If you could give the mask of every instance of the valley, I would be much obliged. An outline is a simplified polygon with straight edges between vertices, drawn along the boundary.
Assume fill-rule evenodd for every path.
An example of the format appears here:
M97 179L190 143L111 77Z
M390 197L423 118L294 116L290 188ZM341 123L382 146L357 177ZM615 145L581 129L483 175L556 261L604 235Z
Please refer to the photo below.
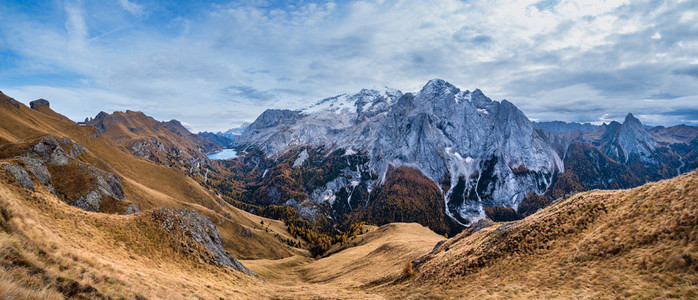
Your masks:
M547 180L549 190L529 194L516 208L486 207L486 216L463 228L449 216L444 195L465 194L470 181L434 181L419 169L396 165L381 175L366 167L372 161L361 149L341 150L301 147L271 158L256 149L237 147L238 158L209 161L205 154L224 147L189 134L177 121L159 122L138 112L99 114L100 126L80 125L53 111L48 101L31 102L31 108L5 95L0 95L0 216L0 295L5 298L34 299L93 298L166 299L353 298L369 299L402 298L569 298L584 294L583 298L690 298L698 296L698 214L698 171L691 171L673 178L645 184L646 178L660 178L676 170L671 153L681 153L681 161L695 156L694 150L678 144L667 144L676 152L630 152L621 126L618 142L558 142L549 149L567 147L563 172ZM325 193L331 201L307 203L291 200L314 195L308 187L327 189L327 181L349 193ZM629 161L655 158L659 169L623 164L603 152L623 154ZM526 166L510 169L511 174L533 174ZM543 139L560 139L531 130ZM478 179L495 176L484 171ZM614 180L588 181L606 176ZM275 187L277 199L268 198ZM630 116L623 125L635 122ZM680 142L695 143L695 138Z

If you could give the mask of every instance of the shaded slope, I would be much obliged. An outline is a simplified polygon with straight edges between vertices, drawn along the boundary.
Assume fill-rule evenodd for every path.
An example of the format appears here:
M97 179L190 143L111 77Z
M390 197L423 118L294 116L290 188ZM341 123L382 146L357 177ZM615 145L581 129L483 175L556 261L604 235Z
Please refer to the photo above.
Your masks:
M414 222L425 225L435 232L442 233L459 231L445 213L443 197L438 186L418 170L406 167L391 168L387 173L385 183L372 193L370 202L353 215L354 222L365 221L371 224L381 225L396 222Z

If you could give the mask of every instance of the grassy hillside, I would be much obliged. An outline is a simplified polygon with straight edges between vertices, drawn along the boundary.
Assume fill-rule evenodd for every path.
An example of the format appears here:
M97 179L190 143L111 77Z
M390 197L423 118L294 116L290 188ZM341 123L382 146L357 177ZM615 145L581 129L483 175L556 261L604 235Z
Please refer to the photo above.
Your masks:
M385 299L382 288L400 278L405 263L423 255L432 249L434 245L445 238L417 223L392 223L377 228L372 226L366 227L369 232L349 240L342 245L335 245L326 256L317 260L298 255L280 260L248 260L242 262L255 272L266 278L268 283L272 285L284 286L285 290L270 289L271 296L286 299L316 299L320 294L322 299Z
M257 279L231 269L215 266L203 260L204 251L190 240L180 235L168 234L157 220L153 211L124 216L86 212L67 205L47 192L31 192L7 181L0 184L0 206L2 214L0 233L0 265L3 271L0 280L0 297L47 298L108 296L133 298L139 296L151 298L187 297L201 295L207 298L218 297L231 297L237 294L244 294L244 290L218 287L206 290L205 286L218 281L234 282L240 285L253 284Z
M92 126L82 126L42 105L38 111L19 103L17 107L6 101L0 101L0 141L8 141L1 144L12 146L26 144L47 135L52 135L58 138L68 137L84 146L89 153L81 158L84 162L120 176L126 198L139 206L141 210L163 207L175 209L186 208L194 210L210 218L217 226L223 238L225 248L239 258L279 258L291 255L291 251L277 240L276 234L290 239L290 235L285 229L283 222L265 219L265 223L272 231L264 230L260 224L261 218L230 206L194 181L181 170L165 167L143 158L133 155L124 148L114 144L103 136L98 136L97 132ZM255 234L254 238L238 234L248 229ZM3 99L10 99L2 94Z
M476 227L460 234L442 245L433 253L422 257L413 279L387 289L398 295L404 295L405 291L426 297L457 297L462 294L478 298L527 297L544 298L698 298L698 198L698 172L694 172L676 178L649 184L630 190L598 191L583 193L561 200L525 219L509 223L494 223Z
M221 147L200 136L189 132L179 121L173 120L166 122L160 122L140 112L127 110L126 112L115 112L111 114L100 112L97 117L86 122L86 124L95 127L98 131L98 135L103 135L111 142L134 154L162 165L181 169L191 174L201 171L202 165L208 161L205 155L206 152L211 152Z

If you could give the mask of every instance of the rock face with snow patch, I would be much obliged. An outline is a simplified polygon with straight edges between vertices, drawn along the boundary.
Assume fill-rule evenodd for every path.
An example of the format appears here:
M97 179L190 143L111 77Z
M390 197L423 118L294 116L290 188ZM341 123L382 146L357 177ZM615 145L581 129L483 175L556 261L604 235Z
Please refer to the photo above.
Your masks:
M516 207L528 192L542 193L548 187L554 174L563 171L562 162L553 149L540 137L524 114L508 101L492 101L480 91L463 91L442 80L430 80L418 93L411 94L389 89L383 91L363 90L356 94L327 98L304 110L267 110L233 143L239 147L262 149L268 156L274 157L301 147L323 147L327 152L343 148L348 154L361 153L369 158L363 166L354 166L355 170L366 169L378 174L377 178L364 178L344 172L335 179L328 180L327 185L314 191L307 191L309 197L323 197L312 201L334 200L333 195L343 188L360 185L366 186L369 193L373 188L381 185L389 168L402 166L415 168L443 188L447 214L459 223L466 225L484 217L484 207L497 206Z

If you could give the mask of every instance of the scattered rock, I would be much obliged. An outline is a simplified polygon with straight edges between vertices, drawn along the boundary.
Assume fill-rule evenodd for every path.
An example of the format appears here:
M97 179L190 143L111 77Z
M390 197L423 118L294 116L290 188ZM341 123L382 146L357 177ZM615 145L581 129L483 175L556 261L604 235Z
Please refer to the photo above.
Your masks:
M19 106L19 102L17 101L13 98L8 98L10 99L3 99L3 101L12 105L17 108L21 107ZM0 94L2 93L1 91Z
M128 215L136 213L141 212L141 211L138 206L134 203L130 203L132 204L129 204L124 213L124 215Z

